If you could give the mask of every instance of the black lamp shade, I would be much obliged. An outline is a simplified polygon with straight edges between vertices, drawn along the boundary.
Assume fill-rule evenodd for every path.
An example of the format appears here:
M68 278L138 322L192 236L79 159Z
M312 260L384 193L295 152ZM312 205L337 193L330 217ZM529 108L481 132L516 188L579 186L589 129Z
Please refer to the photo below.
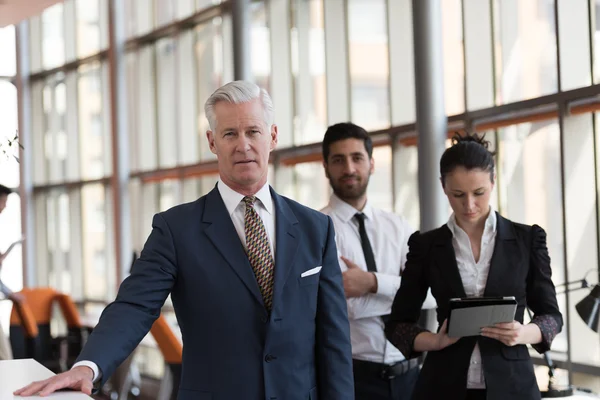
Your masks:
M576 309L578 313L582 319L586 324L591 329L598 333L599 331L600 302L600 285L596 284L590 293L576 305Z

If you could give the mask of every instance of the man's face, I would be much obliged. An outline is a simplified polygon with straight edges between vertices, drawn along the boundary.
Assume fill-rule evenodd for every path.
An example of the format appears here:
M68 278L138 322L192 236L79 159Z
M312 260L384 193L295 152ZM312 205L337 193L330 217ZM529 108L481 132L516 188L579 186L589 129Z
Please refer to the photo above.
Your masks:
M260 98L249 102L240 104L232 104L224 101L216 103L214 108L216 123L215 131L206 131L211 151L217 155L219 172L223 182L238 192L258 190L267 182L269 153L276 147L278 134L276 125L267 126L263 107Z
M363 196L366 192L370 176L374 170L374 161L369 156L365 148L364 141L359 139L350 138L332 143L329 148L330 152L328 158L324 163L325 172L335 194L341 199L345 201L350 201L355 200Z
M2 194L4 195L0 195L0 213L5 209L7 201L8 195Z

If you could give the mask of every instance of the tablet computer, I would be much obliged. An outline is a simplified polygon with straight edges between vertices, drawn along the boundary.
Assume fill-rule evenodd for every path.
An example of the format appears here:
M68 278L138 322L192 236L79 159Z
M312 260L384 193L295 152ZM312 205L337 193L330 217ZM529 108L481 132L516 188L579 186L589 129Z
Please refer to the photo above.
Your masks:
M497 323L513 322L517 306L516 297L510 296L508 297L486 297L464 298L450 299L450 310L448 318L448 336L453 338L471 336L479 336L481 328L491 326Z

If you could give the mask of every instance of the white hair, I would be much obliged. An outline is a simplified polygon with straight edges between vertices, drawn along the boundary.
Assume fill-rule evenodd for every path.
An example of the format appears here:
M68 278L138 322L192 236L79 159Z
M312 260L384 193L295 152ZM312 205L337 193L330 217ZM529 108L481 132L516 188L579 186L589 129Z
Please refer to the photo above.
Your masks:
M204 107L206 116L211 130L215 132L216 126L216 118L214 108L217 103L223 101L233 104L239 104L249 102L256 99L260 99L264 110L264 122L269 130L274 121L274 109L272 100L267 91L261 88L255 84L247 81L238 80L226 84L217 89L207 100Z

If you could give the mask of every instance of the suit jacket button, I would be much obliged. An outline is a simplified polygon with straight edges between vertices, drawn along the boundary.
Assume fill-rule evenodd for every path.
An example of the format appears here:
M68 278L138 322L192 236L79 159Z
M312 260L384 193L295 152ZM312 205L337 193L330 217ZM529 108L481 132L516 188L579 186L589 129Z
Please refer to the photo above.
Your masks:
M261 318L261 322L266 323L268 320L267 316L262 316Z
M276 359L276 357L270 354L267 354L265 357L265 361L268 363Z

